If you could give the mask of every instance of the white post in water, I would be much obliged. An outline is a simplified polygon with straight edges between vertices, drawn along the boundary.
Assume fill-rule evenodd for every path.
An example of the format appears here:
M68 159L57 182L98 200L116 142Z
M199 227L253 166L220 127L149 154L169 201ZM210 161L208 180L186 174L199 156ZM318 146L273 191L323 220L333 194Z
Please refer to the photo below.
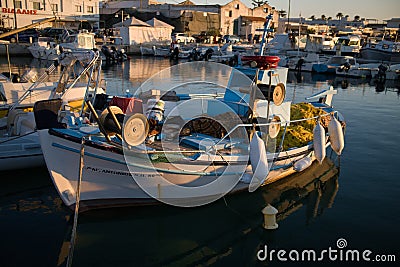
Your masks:
M278 224L276 222L276 215L278 212L278 210L269 204L262 210L262 212L264 216L264 222L263 227L266 229L276 229L278 228Z

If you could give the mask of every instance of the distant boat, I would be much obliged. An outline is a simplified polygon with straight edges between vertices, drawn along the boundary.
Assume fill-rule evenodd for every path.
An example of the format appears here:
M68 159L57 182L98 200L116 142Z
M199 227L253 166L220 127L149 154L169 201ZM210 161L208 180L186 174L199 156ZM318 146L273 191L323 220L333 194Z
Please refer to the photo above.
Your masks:
M33 57L38 59L45 60L55 60L57 59L60 52L58 44L54 42L54 39L50 37L39 37L38 40L28 47L29 52L31 53Z
M346 66L350 67L351 66L358 66L358 64L355 58L350 56L333 56L325 63L314 64L312 67L312 71L314 72L321 73L332 73L332 74L336 73L336 70L341 67L346 65Z
M30 85L23 91L19 91L20 98L13 100L10 96L16 96L15 91L8 92L12 94L5 94L3 90L1 95L7 97L6 102L2 107L4 111L8 111L6 116L0 119L0 171L33 167L39 166L44 164L43 155L40 147L38 134L35 128L39 125L35 122L34 113L29 111L36 106L40 106L41 101L46 101L52 99L57 101L56 105L53 105L54 110L43 113L49 118L58 116L58 111L62 109L81 108L85 93L89 97L94 95L94 89L90 87L87 83L82 84L79 80L80 78L101 63L98 52L90 51L92 52L78 52L62 54L61 56L65 56L60 60L60 64L65 67L60 78L60 82L56 83L43 82L55 68L54 64L39 78L36 83L25 83ZM74 80L64 83L69 77L70 71L74 68L75 64L80 62L85 66ZM12 85L10 81L0 84L0 89L4 89L5 84ZM99 89L98 92L105 92ZM61 125L58 121L56 124Z
M387 65L385 64L379 64L379 66L378 67L371 70L371 77L380 79L378 78L385 80L400 80L400 64Z
M59 45L62 49L67 50L75 51L84 50L82 51L92 50L96 48L95 41L95 37L94 39L95 34L87 31L88 30L83 30L78 33L73 34L69 34Z
M314 53L333 53L333 49L335 45L335 44L334 40L332 36L317 34L309 34L307 38L306 45L304 49L304 51Z
M140 46L140 52L142 56L154 56L155 54L155 46L151 47Z
M400 42L395 42L384 40L377 43L372 43L368 42L360 51L361 57L364 60L379 62L394 63L400 63Z
M362 46L362 40L360 36L356 35L349 35L345 36L342 36L338 38L333 49L333 52L343 56L354 56L358 55Z
M72 34L67 33L65 37L64 41L59 44L55 43L52 38L48 37L39 37L37 42L35 42L27 48L34 58L45 60L57 60L58 56L63 50L76 51L83 51L92 50L96 48L94 34L84 30L78 33Z

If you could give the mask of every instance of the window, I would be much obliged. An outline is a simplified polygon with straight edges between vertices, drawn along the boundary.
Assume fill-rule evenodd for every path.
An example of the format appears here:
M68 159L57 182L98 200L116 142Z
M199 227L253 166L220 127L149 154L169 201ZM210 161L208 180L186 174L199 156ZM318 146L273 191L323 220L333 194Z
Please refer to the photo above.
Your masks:
M40 10L40 2L33 2L33 9L38 10Z
M264 10L264 13L268 13L268 8L264 8L263 12Z
M94 11L93 6L87 6L87 13L94 13Z
M22 1L15 1L15 8L22 8Z
M229 13L229 17L232 17L232 10L230 10Z
M82 6L78 5L75 5L75 8L76 12L82 12Z
M235 4L235 8L238 9L239 9L240 5L239 4Z
M58 4L51 4L51 9L53 12L57 12L58 10Z

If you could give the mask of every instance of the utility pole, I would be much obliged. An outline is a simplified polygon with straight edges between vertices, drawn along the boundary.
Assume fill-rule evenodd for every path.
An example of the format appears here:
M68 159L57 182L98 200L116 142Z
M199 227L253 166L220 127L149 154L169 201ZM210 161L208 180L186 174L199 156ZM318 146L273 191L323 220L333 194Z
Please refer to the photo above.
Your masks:
M288 12L287 27L286 32L288 33L289 32L290 18L290 12L291 4L291 0L289 0Z
M15 0L13 0L14 14L14 29L15 29L19 28L17 26L17 21L16 8L16 4ZM18 44L18 32L16 35L16 41Z

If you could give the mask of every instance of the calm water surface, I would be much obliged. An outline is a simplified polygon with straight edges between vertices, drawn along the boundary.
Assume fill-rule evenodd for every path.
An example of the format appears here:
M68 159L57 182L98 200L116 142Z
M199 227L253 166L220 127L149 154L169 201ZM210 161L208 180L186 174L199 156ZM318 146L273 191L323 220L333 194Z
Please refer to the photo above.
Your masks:
M124 208L90 212L79 215L78 232L73 262L73 266L176 266L199 265L232 266L279 266L284 263L275 259L271 262L261 262L256 259L257 252L266 245L274 250L311 249L321 251L330 247L337 249L336 241L343 237L347 242L346 249L371 250L374 254L396 255L397 263L400 259L399 248L400 226L400 171L398 165L400 161L400 85L392 82L378 88L371 82L359 79L346 80L338 78L305 74L297 76L290 72L287 98L299 101L331 84L339 90L333 103L347 119L346 146L340 160L333 155L331 160L326 160L322 166L314 165L304 172L252 193L246 193L227 197L209 205L197 208L178 208L162 205L154 207ZM53 186L45 168L1 172L0 201L0 266L64 266L67 255L72 226L72 214L62 203ZM149 77L173 64L169 60L149 58L134 58L129 62L104 68L104 73L109 93L122 94L128 90L133 91ZM263 221L261 210L268 203L273 204L279 211L278 220L279 228L274 231L265 231L261 226ZM28 67L44 68L48 63L25 58L12 59L13 72L22 72ZM351 265L351 262L328 261L323 264L333 265ZM7 71L6 61L2 58L0 62L0 71ZM287 263L283 265L299 266L307 263ZM396 266L396 264L385 262L381 266Z

